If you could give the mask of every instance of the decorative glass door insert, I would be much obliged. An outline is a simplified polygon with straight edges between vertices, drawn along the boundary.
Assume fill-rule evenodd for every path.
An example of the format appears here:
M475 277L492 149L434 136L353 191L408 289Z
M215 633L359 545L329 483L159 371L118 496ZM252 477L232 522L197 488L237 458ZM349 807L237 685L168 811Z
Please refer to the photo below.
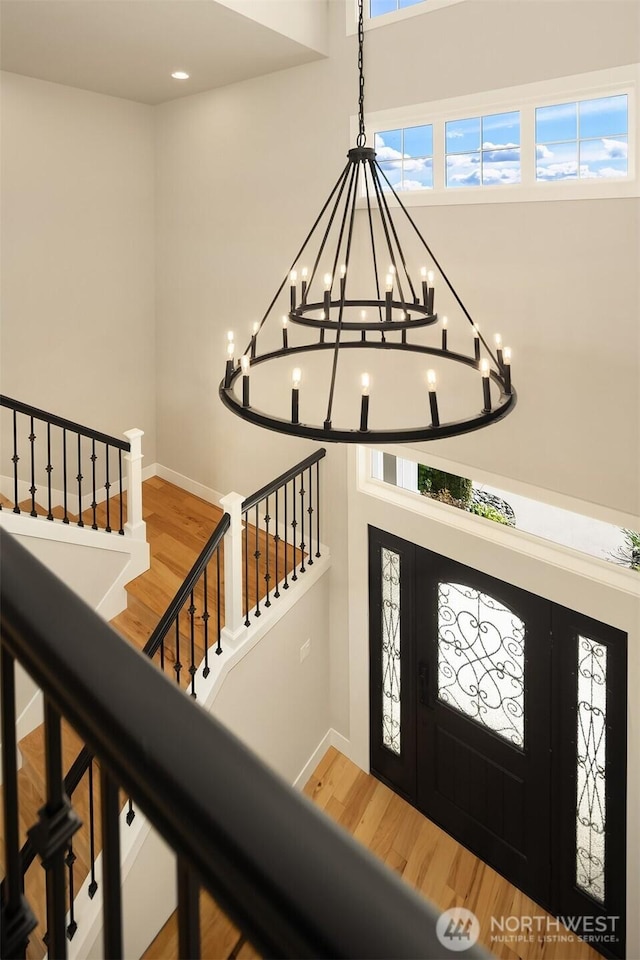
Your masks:
M524 747L524 685L525 623L510 610L488 594L459 583L439 582L438 587L438 698L519 748Z
M578 641L577 730L576 858L576 881L578 886L598 901L604 904L605 896L606 758L606 702L607 650L605 645L580 635Z
M399 757L401 750L400 698L401 694L400 626L400 554L383 547L381 554L382 576L382 724L383 745Z

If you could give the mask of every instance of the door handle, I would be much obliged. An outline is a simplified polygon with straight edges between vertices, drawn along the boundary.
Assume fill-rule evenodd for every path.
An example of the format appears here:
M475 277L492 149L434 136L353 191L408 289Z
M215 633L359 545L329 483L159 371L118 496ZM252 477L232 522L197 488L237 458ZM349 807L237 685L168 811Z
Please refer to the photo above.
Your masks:
M418 665L419 702L421 704L428 705L428 696L427 692L428 682L428 664L422 660Z

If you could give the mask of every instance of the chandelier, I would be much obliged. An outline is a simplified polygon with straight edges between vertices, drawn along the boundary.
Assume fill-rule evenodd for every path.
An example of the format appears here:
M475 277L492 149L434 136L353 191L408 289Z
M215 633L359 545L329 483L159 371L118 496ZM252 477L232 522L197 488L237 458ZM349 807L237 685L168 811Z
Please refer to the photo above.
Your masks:
M228 331L226 372L218 390L221 400L233 413L260 427L326 442L395 443L432 440L471 432L504 417L515 407L516 395L511 379L511 351L496 334L493 346L489 346L389 179L373 148L367 147L364 118L363 0L359 0L358 37L359 104L357 145L348 151L346 164L262 318L254 323L246 348L238 353L234 331ZM439 289L459 316L457 325L436 313L435 292ZM411 244L411 259L405 252L407 233Z

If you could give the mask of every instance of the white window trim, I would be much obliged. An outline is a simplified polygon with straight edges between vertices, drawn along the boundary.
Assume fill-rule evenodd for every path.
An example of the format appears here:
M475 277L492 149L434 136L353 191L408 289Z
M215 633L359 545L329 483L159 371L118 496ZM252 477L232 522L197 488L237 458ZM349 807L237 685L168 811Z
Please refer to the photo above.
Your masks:
M640 196L637 153L640 144L639 113L637 106L637 91L640 84L640 63L443 100L409 105L365 114L368 143L373 143L375 132L426 124L433 124L433 188L419 191L401 191L399 195L407 206L624 198ZM610 96L628 94L628 128L629 162L627 176L614 179L598 179L549 182L535 180L535 107ZM444 122L514 111L521 111L521 167L523 182L519 184L447 188L445 184L445 155ZM355 143L358 127L355 115L351 120L351 141Z
M640 597L640 578L636 572L615 565L606 560L594 557L505 525L488 522L483 518L375 479L370 476L370 465L369 448L358 445L356 460L356 488L359 492L428 518L443 525L460 530L477 538L524 555L613 588L635 597ZM500 485L504 490L505 484Z
M467 0L425 0L410 7L390 12L390 13L375 17L369 16L370 0L364 0L364 29L367 30L400 22L418 15L424 15L439 9L457 4ZM358 11L358 0L353 0L353 3L346 3L346 34L351 35L357 33Z

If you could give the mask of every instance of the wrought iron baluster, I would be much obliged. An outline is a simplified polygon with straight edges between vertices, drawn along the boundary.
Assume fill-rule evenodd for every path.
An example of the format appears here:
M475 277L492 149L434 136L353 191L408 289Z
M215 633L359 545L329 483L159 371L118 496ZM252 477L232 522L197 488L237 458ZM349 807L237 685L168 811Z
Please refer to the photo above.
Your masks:
M37 518L36 503L35 497L37 490L35 483L35 451L34 447L36 438L34 431L34 419L32 415L30 418L30 433L28 438L30 442L30 456L31 478L31 485L29 489L31 496L31 508L30 515Z
M77 449L78 471L76 478L78 485L78 520L77 525L83 527L84 525L82 505L82 484L83 476L81 470L81 436L78 432L77 437Z
M209 640L208 623L210 616L208 609L208 565L204 567L203 576L203 588L204 592L202 622L203 620L204 646L204 660L203 677L206 678L209 674L210 670L208 662L208 654Z
M122 461L122 449L118 448L118 453L119 489L119 529L118 531L119 535L124 535L123 518L123 484Z
M285 534L284 545L284 578L283 589L287 590L289 586L288 579L288 511L287 488L287 482L285 482L284 487L284 530Z
M67 470L67 433L66 428L63 428L63 504L64 510L63 523L69 524L68 509L68 493Z
M296 477L292 477L293 490L292 505L293 509L292 532L293 564L293 571L291 579L293 581L297 581L298 577L297 578L296 537L297 520L296 517L296 499L297 495L296 490Z
M307 511L309 518L309 541L308 545L309 549L308 561L308 565L314 565L313 555L313 487L312 466L310 465L308 470L309 504Z
M320 548L320 474L319 461L317 461L315 467L316 465L316 547L317 545L316 554L316 558L321 557Z
M46 804L40 809L38 822L27 832L46 872L46 893L47 943L49 956L64 959L66 955L66 899L65 856L71 838L81 824L64 791L62 763L61 718L46 696L44 706L46 793Z
M196 607L194 601L194 592L192 588L190 595L190 603L188 610L190 621L190 660L189 673L191 677L191 697L196 699L195 680L196 671L195 658L195 615Z
M279 587L279 546L280 542L279 529L279 492L278 488L275 492L275 533L274 537L275 549L275 585L274 598L279 598L280 594Z
M244 524L244 539L245 573L244 581L245 589L245 619L244 623L246 627L250 627L249 610L249 535L248 531L249 527L248 516L248 511L243 512Z
M259 591L260 593L259 582L259 560L261 555L259 547L259 519L258 506L256 503L255 512L255 549L254 553L255 561L255 579L256 605L254 613L255 617L261 617Z
M300 550L301 554L300 571L302 573L306 572L304 560L305 560L305 552L306 545L304 541L305 529L305 500L304 477L304 472L301 472L300 477L300 523L301 529Z
M179 618L180 614L176 614L175 629L175 643L176 657L174 666L174 670L176 674L176 682L180 685L180 673L183 665L180 662L180 641Z
M88 889L88 893L90 900L94 897L98 887L95 870L95 825L94 802L94 795L93 758L89 760L88 775L89 803L89 829L90 851L90 873L91 879Z
M52 498L51 475L53 468L51 461L51 424L47 422L47 464L46 468L47 476L47 484L48 506L47 519L53 522L52 507Z
M14 659L3 645L0 654L0 687L2 695L0 699L1 714L2 764L4 803L5 893L1 914L0 936L1 956L8 957L24 958L29 934L38 924L24 896L24 879L22 869L20 850L19 805L17 770L15 679Z
M106 532L110 533L112 530L110 523L110 489L111 485L110 480L109 449L109 444L106 444L105 458L106 468L106 479L105 483L106 499Z
M18 477L18 463L20 459L18 452L17 425L17 412L13 409L13 454L12 458L14 477L14 505L13 512L17 514L21 512L19 504Z
M222 604L221 587L220 554L220 544L216 551L216 566L217 588L216 609L217 607L217 641L216 654L219 655L222 653L221 642L221 608Z
M97 456L95 450L95 439L92 438L92 451L91 458L92 468L92 501L91 505L92 511L92 529L97 530L98 526L96 520L96 510L97 506L96 497L96 465Z
M178 925L178 956L183 960L197 960L201 957L200 946L200 921L199 898L199 885L193 872L184 858L177 856L177 879L178 901L177 915Z
M135 812L133 806L133 802L130 796L128 802L128 807L126 817L126 822L129 827L135 818Z
M75 907L74 902L75 898L74 875L74 865L76 861L76 857L73 848L73 842L70 841L65 859L65 864L68 869L69 908L69 922L66 929L67 937L71 942L77 929L77 924L75 920Z
M119 790L103 764L100 768L102 833L103 845L102 857L103 873L103 953L106 960L119 960L123 957L122 934L122 909L120 863L119 806Z
M164 642L164 637L160 644L160 666L163 673L164 671L165 665Z
M269 498L267 495L265 506L265 541L266 545L265 550L266 561L264 578L266 586L266 594L265 607L271 607L271 601L269 595L270 574L269 555L269 525L270 521L269 508Z

